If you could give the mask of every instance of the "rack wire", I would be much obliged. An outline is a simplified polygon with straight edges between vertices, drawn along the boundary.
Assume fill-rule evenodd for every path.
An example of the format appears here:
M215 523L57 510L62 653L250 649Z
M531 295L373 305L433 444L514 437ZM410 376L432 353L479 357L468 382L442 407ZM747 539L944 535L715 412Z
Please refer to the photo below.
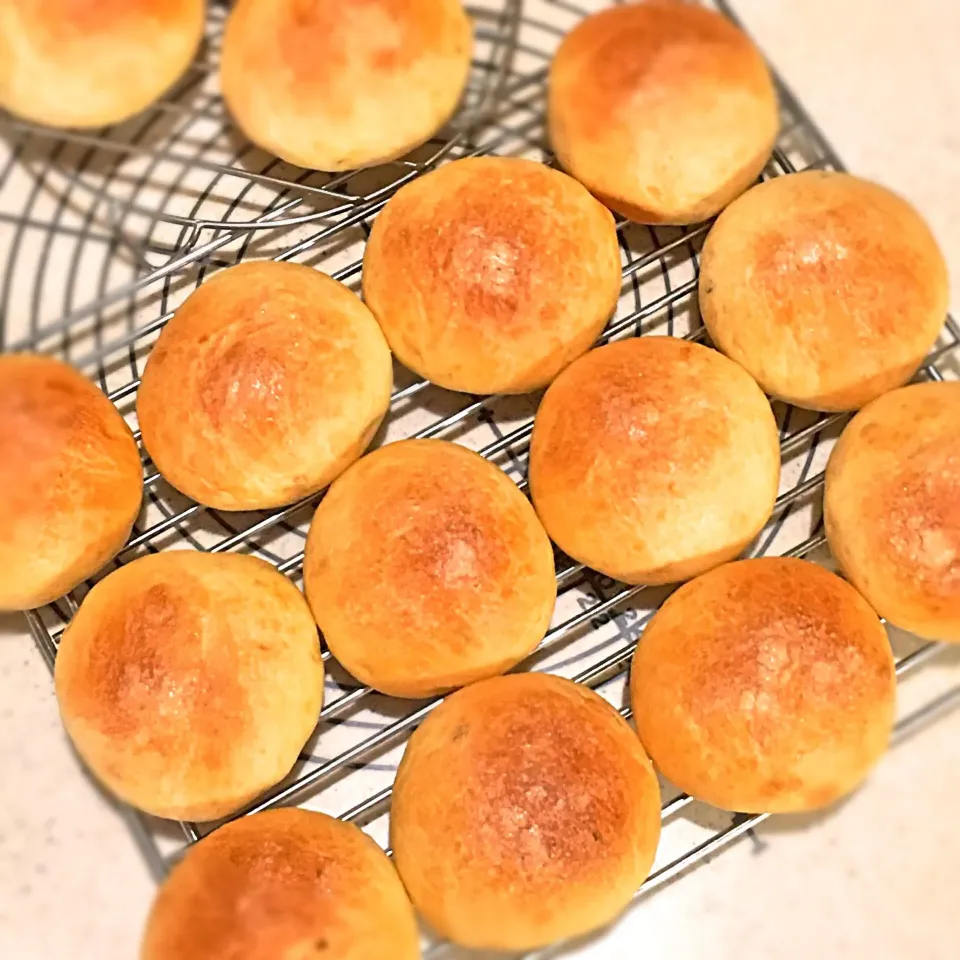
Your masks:
M270 257L310 264L357 289L364 243L373 218L400 186L445 161L476 154L522 155L551 163L542 123L546 66L562 35L602 2L555 0L477 0L468 6L477 26L477 49L463 108L449 128L412 155L374 170L329 176L292 167L259 151L234 133L216 89L216 64L227 5L211 5L204 50L183 81L148 112L125 124L91 133L55 132L0 115L0 342L6 350L37 350L62 356L94 377L136 431L134 401L143 364L157 335L177 305L211 273L245 259ZM296 802L360 825L384 846L393 774L408 735L438 703L390 700L355 682L322 650L327 669L325 701L316 730L291 776L249 808L254 811ZM623 685L636 642L667 590L620 585L557 553L558 603L550 631L522 669L550 670L595 688L629 718ZM164 483L144 450L145 507L125 548L109 569L149 552L185 545L212 552L240 551L258 554L297 582L300 578L306 529L320 494L276 511L235 515L207 509L183 497ZM618 310L600 340L656 334L704 340L695 297L700 247L709 226L657 228L619 222L623 285ZM526 456L538 397L466 397L441 390L397 366L390 415L377 443L408 437L444 437L478 450L525 487ZM749 552L827 559L819 505L824 463L846 417L811 413L773 404L781 435L783 480L772 518ZM663 783L664 835L654 872L637 895L641 898L745 836L765 819L708 811ZM783 131L764 178L810 169L843 169L838 156L779 79ZM160 822L128 809L124 816L157 879L211 826ZM88 588L86 583L63 600L27 615L31 632L51 669L63 629ZM952 320L919 376L939 380L956 369L960 330ZM938 644L902 640L897 643L898 677L904 677L942 651ZM900 722L902 736L960 702L956 688ZM429 955L449 954L449 945L436 944Z

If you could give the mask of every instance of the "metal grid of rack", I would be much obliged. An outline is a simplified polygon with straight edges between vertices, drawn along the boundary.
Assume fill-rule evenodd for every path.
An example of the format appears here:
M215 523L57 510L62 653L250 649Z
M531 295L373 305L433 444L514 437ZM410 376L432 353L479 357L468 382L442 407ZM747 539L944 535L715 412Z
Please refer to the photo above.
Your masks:
M451 126L413 155L375 170L329 176L290 167L236 137L216 91L217 50L227 6L212 5L204 51L180 85L143 116L118 127L90 133L56 133L0 116L6 146L0 145L0 342L6 350L35 349L59 355L93 375L135 429L134 400L145 358L172 310L211 273L244 259L269 257L308 263L357 289L364 242L373 218L398 187L440 163L473 154L521 155L551 162L542 124L546 65L562 34L600 2L582 7L562 0L479 0L468 5L477 25L477 51L464 106ZM394 701L357 684L323 651L328 677L319 724L291 777L256 803L255 810L296 802L357 823L384 845L393 774L408 735L439 701ZM597 689L628 717L623 683L638 637L667 591L618 584L557 554L558 603L550 631L523 668L554 671ZM233 515L200 507L166 485L144 451L145 507L130 540L110 569L146 552L187 545L200 550L255 552L295 580L300 577L306 528L320 494L277 511ZM709 226L653 228L622 222L618 224L624 285L617 312L600 339L660 334L703 339L695 297L700 246ZM397 365L390 417L377 443L411 436L453 439L483 453L525 487L525 460L538 397L466 397L435 388ZM782 486L772 518L750 551L826 559L818 495L828 451L845 419L843 415L818 415L775 404L783 455ZM637 896L642 897L742 837L764 819L707 811L690 821L679 815L696 803L664 783L664 838L654 872ZM841 169L840 161L791 94L781 83L782 133L765 178L813 168ZM127 810L132 831L158 879L207 826L163 823ZM27 616L43 657L53 666L60 635L88 586ZM960 329L952 321L919 376L940 380L957 361ZM901 677L939 653L938 644L906 643L897 652ZM955 703L952 694L900 722L901 734Z

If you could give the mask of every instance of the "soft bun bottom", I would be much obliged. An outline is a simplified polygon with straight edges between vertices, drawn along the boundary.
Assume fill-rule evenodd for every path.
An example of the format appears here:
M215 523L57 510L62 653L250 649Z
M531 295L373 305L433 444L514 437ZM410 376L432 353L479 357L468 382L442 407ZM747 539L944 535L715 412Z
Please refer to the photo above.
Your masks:
M722 185L707 195L692 197L682 203L677 201L669 205L640 204L596 191L591 191L607 207L631 221L641 224L672 226L686 226L707 221L740 196L757 181L767 164L773 145L772 141L749 162L744 164L740 170Z

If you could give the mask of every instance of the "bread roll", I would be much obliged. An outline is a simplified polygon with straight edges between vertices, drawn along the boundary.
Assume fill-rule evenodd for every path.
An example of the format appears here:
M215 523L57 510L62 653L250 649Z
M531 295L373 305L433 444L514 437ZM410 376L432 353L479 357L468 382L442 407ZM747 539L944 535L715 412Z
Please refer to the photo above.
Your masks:
M57 127L97 127L120 122L142 111L160 97L188 68L203 37L205 16L204 0L0 0L0 106L25 120Z
M582 21L564 38L549 70L548 119L551 143L563 167L612 208L640 223L686 224L708 219L748 187L761 173L772 151L780 125L777 98L770 73L757 49L745 35L721 15L694 4L667 0L649 0L603 10Z
M220 272L197 289L181 306L160 335L144 371L136 405L144 444L161 473L174 487L200 503L223 510L267 509L287 504L322 489L362 453L372 439L388 408L392 386L392 362L387 344L370 313L352 291L307 266L267 261L242 264Z
M864 408L845 429L832 453L826 475L824 518L830 546L846 576L883 617L902 628L930 639L960 642L960 382L913 384L885 395Z
M364 257L363 286L365 299L381 325L394 353L407 367L445 388L474 394L523 393L542 387L594 343L616 306L621 285L621 264L613 216L576 181L539 163L521 159L485 157L455 161L402 187L375 221Z
M213 820L234 812L288 774L316 723L322 700L323 672L316 630L307 605L297 588L265 562L246 555L206 554L187 550L148 555L118 569L91 589L61 640L54 677L62 719L77 750L96 776L122 800L155 816L186 820Z
M76 370L47 356L0 355L0 600L0 611L31 609L55 600L97 572L121 549L139 512L142 493L142 470L138 448L128 427L106 396Z
M257 814L226 824L190 848L159 891L150 913L140 956L142 960L406 960L420 958L418 930L412 907L390 862L377 845L358 828L319 813L296 809L280 809Z
M773 179L749 191L722 214L705 241L701 259L700 304L703 320L716 346L743 366L770 395L799 406L822 411L853 410L910 379L935 341L946 317L948 277L945 262L925 222L903 199L875 184L836 172L807 172Z
M630 583L658 584L688 579L739 554L761 530L772 511L778 487L780 459L778 430L768 403L756 384L738 366L711 349L669 337L642 337L601 347L577 361L551 385L537 413L532 436L529 476L534 505L550 537L571 557L609 576Z
M510 478L496 466L457 444L436 440L409 440L387 445L359 461L336 482L320 504L309 530L303 584L315 617L334 656L359 680L386 694L403 697L425 697L503 672L519 662L539 644L549 624L557 593L552 547L532 507Z
M244 133L258 146L297 166L333 172L382 163L401 156L431 138L453 114L466 83L472 61L472 27L459 0L264 0L236 0L227 22L223 42L220 79L225 102Z
M646 628L635 655L631 680L632 705L640 738L660 772L691 796L721 808L747 813L804 811L824 807L855 789L882 755L890 737L895 707L895 669L889 644L880 620L853 587L823 568L802 560L771 557L726 564L681 587L666 602Z
M487 679L457 692L431 713L409 741L395 783L391 821L391 837L396 865L416 908L439 934L465 946L501 950L528 950L596 930L616 918L648 875L660 835L660 792L652 766L629 726L606 701L590 690L559 677L536 673Z

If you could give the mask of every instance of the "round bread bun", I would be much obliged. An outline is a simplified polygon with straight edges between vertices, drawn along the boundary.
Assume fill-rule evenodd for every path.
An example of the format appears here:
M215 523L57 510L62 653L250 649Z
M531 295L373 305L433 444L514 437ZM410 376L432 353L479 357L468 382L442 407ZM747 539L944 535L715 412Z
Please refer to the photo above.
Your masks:
M393 865L376 844L358 828L320 813L296 809L277 809L245 817L222 826L190 848L158 892L147 923L139 960L401 960L420 960L418 922Z
M5 0L0 3L0 106L25 120L50 126L91 128L117 123L135 115L157 100L188 69L204 34L205 4L201 0Z
M423 698L508 670L536 648L549 624L557 594L552 546L529 502L505 473L479 455L456 444L438 440L409 440L387 445L359 461L336 481L321 503L312 521L306 548L303 587L332 655L358 680L384 693L401 697Z
M618 241L613 216L575 180L542 164L523 159L486 157L454 161L404 186L375 220L364 256L363 294L399 360L415 372L447 389L476 394L525 393L546 385L568 364L591 347L616 307L622 280Z
M567 369L548 390L536 416L531 443L529 475L533 503L550 537L572 558L615 579L637 584L661 584L687 579L738 555L762 529L773 509L779 481L780 458L778 430L770 406L759 388L742 369L712 349L670 337L643 337L614 343L590 352Z
M247 137L260 147L295 165L332 172L374 165L398 158L431 138L454 113L468 79L472 53L472 26L459 0L252 0L236 0L225 28L220 71L221 89L229 110Z
M749 38L721 15L694 4L672 0L649 0L606 9L583 20L564 38L551 65L548 86L548 121L551 143L562 166L613 209L638 222L684 224L708 219L748 187L761 173L771 154L779 129L779 109L773 81L764 60Z
M826 475L824 517L829 543L845 575L883 617L895 625L929 639L960 642L960 382L914 384L884 395L863 409L846 428L832 452Z
M925 222L907 202L878 185L842 173L813 171L775 178L752 189L723 212L706 239L702 254L699 286L701 315L715 345L745 368L770 395L801 407L824 411L851 411L910 379L936 340L947 310L948 280L945 260Z
M56 662L55 683L62 719L77 751L96 776L123 801L156 816L182 820L212 820L231 814L288 774L316 723L323 694L323 670L315 626L304 598L290 582L265 562L246 555L206 554L188 550L156 554L137 559L107 576L90 591L62 638Z
M591 690L567 680L539 672L488 679L456 692L432 712L408 742L395 782L390 827L396 866L415 906L437 933L463 946L499 950L529 950L602 928L619 915L650 872L660 835L660 792L654 769L630 727L608 703Z
M679 588L665 603L646 628L635 655L631 680L631 698L639 737L662 774L693 797L720 808L745 813L799 812L822 808L856 789L887 748L895 713L895 667L886 633L877 615L850 584L816 564L796 559L769 557L726 564Z
M36 608L57 599L100 570L124 546L140 508L142 495L142 470L139 452L131 431L107 397L75 369L49 357L21 354L0 355L0 602L0 612Z
M138 394L137 413L145 447L163 476L178 490L202 504L222 510L254 510L282 506L320 490L362 454L376 432L389 406L393 372L390 351L372 315L357 297L343 285L306 266L268 261L241 264L216 274L188 297L162 332L146 364Z

